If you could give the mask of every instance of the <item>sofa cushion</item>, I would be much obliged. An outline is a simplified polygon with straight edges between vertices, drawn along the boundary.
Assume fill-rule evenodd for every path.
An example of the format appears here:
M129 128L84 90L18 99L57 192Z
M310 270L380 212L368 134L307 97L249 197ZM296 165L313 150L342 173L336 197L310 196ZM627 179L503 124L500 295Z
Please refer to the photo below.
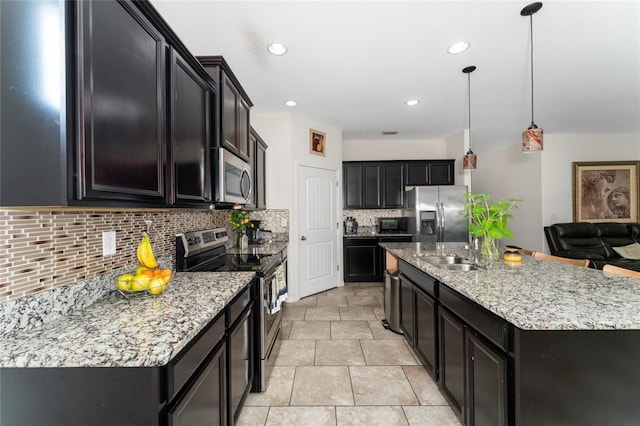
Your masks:
M598 230L590 223L563 223L551 225L552 231L555 235L556 248L558 253L571 251L576 252L588 252L604 258L608 257L607 253L598 236Z
M598 223L593 225L604 246L607 258L618 258L622 256L618 253L613 247L626 246L635 243L636 241L632 239L632 229L628 224L620 223Z
M631 259L640 260L640 244L636 243L633 243L628 245L617 247L612 247L612 249L622 257L626 259Z
M562 223L550 225L554 230L556 234L559 238L590 238L598 236L598 231L593 224L584 222L577 223Z
M632 234L631 226L623 223L597 223L593 224L598 236L603 237L616 238L620 237L624 237L631 238Z

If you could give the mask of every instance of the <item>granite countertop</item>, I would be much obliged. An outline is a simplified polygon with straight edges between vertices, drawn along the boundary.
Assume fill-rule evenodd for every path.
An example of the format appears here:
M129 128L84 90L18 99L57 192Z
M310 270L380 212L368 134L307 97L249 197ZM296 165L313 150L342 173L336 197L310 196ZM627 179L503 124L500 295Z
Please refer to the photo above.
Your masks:
M435 243L380 243L386 250L438 280L521 329L528 330L589 330L640 329L640 280L603 273L601 270L583 268L558 262L537 260L530 256L524 256L521 265L510 266L500 261L493 269L464 272L446 271L420 259L419 255L436 255ZM470 253L462 243L444 243L443 254L453 254L468 258Z
M376 232L375 227L369 226L359 226L357 232L352 234L344 234L344 238L355 238L388 237L399 237L397 236L406 237L411 237L414 235L406 232L402 233L391 233L387 232L381 233Z
M271 255L279 253L287 247L288 242L272 241L272 242L260 244L250 244L249 249L247 253L252 254ZM242 250L235 246L233 247L227 247L227 254L243 254Z
M86 308L51 321L33 330L18 332L14 336L3 339L0 349L0 367L153 367L165 365L223 309L254 277L254 272L213 272L183 273L177 272L165 292L157 296L140 296L128 299L116 292Z

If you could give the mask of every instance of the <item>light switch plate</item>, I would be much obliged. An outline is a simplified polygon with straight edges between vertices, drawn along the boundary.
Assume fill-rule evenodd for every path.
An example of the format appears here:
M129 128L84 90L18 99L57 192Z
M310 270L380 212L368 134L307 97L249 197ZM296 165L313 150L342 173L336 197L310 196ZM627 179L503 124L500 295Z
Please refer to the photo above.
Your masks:
M112 255L116 253L116 231L103 231L102 236L103 256L107 256Z

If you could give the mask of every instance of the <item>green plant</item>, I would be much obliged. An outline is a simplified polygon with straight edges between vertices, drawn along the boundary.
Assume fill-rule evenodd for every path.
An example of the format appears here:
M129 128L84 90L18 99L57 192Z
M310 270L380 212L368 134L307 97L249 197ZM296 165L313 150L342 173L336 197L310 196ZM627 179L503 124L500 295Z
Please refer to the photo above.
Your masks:
M465 217L470 220L469 231L474 237L482 238L482 257L489 262L498 258L499 254L495 242L505 237L513 238L513 233L507 226L508 219L513 217L509 213L512 209L517 208L517 203L523 200L513 198L507 199L498 199L491 202L488 194L474 193L470 192L466 194L468 200L465 206L466 213Z
M504 237L513 238L512 231L507 228L507 220L514 217L508 213L513 209L517 207L517 203L523 200L513 198L507 199L500 199L490 202L490 198L488 194L474 193L470 192L466 194L468 201L465 205L466 214L465 217L471 220L469 227L469 232L477 237L482 237L489 236L495 239L500 239Z
M253 228L253 224L249 222L251 220L246 210L232 210L228 215L230 224L237 233L241 234L249 228Z

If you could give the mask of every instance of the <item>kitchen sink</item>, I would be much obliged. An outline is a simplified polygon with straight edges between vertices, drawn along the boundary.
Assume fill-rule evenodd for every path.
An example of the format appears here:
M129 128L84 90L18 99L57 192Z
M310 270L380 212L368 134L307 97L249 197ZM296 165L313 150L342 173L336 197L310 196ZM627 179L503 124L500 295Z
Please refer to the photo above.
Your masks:
M461 263L465 261L465 259L457 256L436 256L424 255L426 256L416 255L419 259L429 263L436 264L457 264Z
M466 259L458 256L445 256L417 255L417 258L424 261L429 263L439 268L451 271L471 271L475 270L480 269L480 267Z
M455 263L453 264L436 264L434 265L440 268L452 271L470 271L480 269L477 265L469 263Z

